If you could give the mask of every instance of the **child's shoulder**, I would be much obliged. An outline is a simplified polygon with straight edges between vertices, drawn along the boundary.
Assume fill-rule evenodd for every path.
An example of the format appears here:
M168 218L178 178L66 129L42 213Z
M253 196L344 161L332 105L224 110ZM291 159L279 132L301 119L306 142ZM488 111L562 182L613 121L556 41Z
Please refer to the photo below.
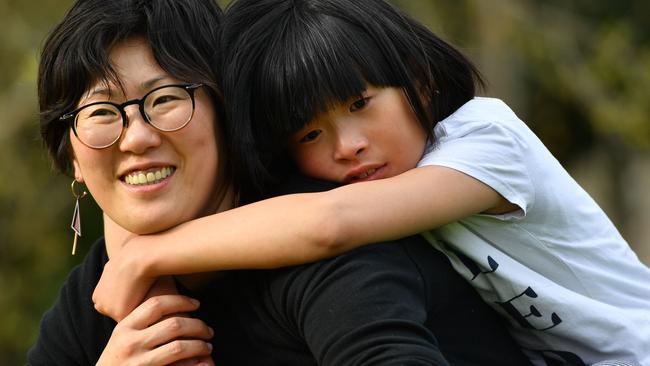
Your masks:
M481 122L479 121L495 122L511 120L518 120L518 118L511 108L503 101L497 98L481 97L474 97L441 122Z
M521 121L508 105L500 99L483 97L474 97L436 125L434 129L434 134L438 139L444 136L457 138L478 133L485 133L492 130L496 127L503 132L510 130L509 134L519 130L525 128L525 124Z
M524 122L518 118L518 117L508 105L500 99L484 97L474 97L459 108L448 117L439 122L434 129L434 135L438 138L445 136L449 138L458 138L478 133L482 134L513 135L518 135L528 128Z

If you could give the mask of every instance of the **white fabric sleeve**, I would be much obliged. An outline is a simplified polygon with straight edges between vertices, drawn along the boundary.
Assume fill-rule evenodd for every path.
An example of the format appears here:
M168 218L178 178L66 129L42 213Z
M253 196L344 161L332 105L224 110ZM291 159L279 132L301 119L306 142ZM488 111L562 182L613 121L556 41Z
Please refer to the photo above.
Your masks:
M528 147L524 140L502 123L485 121L460 121L454 124L443 121L437 125L434 131L437 141L428 151L418 163L418 167L434 165L448 167L464 173L488 185L510 202L519 206L521 210L504 215L490 215L505 220L523 218L535 202L535 192L525 160Z

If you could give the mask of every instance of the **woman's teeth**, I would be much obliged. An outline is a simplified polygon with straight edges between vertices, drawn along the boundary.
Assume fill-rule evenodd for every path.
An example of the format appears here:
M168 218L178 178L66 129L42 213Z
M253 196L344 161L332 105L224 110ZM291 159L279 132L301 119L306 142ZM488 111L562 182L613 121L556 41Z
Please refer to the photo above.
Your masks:
M125 176L124 180L127 184L134 185L144 185L156 183L172 174L175 168L171 167L165 167L158 170L143 172L135 172Z

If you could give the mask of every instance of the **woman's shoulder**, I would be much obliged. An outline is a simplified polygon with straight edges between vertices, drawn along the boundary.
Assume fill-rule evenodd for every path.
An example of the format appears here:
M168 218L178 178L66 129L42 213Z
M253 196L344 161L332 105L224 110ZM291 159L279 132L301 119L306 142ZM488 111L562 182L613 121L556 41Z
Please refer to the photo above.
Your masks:
M30 365L63 364L75 364L94 363L98 359L115 323L109 318L102 316L93 309L92 296L95 286L102 272L103 266L108 259L104 245L104 241L102 237L95 242L86 255L81 263L71 270L60 290L57 298L53 305L44 315L41 321L38 340L29 352L28 359Z
M101 276L105 264L108 260L103 237L97 240L91 247L81 263L77 265L71 270L62 286L57 302L67 307L92 310L93 309L92 296L93 291Z
M102 273L103 267L108 260L108 256L106 251L104 238L102 237L94 242L84 257L82 261L75 266L69 273L64 284L63 288L73 289L78 294L81 292L92 292Z

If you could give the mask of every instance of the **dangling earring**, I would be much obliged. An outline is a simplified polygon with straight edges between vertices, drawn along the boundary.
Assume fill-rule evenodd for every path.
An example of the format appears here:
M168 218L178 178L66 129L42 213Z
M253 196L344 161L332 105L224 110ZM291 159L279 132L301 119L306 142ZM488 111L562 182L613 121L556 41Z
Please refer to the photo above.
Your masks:
M77 240L81 235L80 210L79 212L79 200L87 195L87 191L84 190L81 194L76 194L74 186L76 181L74 178L71 184L71 188L72 194L76 201L71 226L71 228L74 232L74 237L72 249L72 255L75 255L76 251Z

